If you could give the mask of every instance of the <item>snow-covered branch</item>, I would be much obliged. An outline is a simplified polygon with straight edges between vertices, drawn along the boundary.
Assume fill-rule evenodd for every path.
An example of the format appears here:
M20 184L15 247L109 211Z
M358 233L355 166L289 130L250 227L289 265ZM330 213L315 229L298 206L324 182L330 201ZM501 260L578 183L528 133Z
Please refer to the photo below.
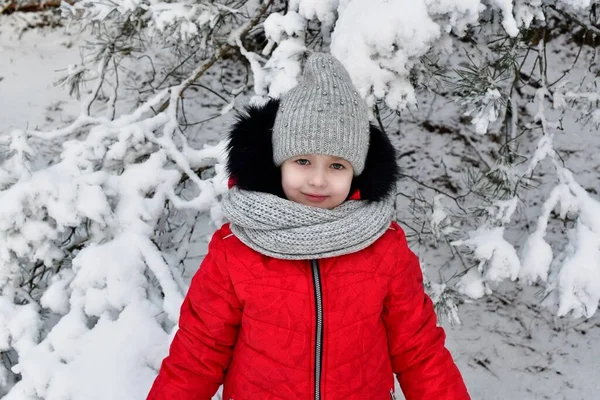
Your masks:
M116 361L99 355L96 351L120 353L106 349L106 337L125 337L132 351L118 362L126 369L145 363L145 375L152 376L166 350L167 338L178 320L180 305L187 288L181 269L158 245L156 233L164 234L158 226L170 204L181 213L187 210L207 215L219 222L218 197L226 188L223 143L194 150L180 130L180 100L186 91L214 65L235 49L229 42L224 44L177 84L152 94L129 113L116 115L116 88L107 102L112 117L96 116L95 102L100 98L109 71L117 72L113 53L107 52L95 60L95 83L88 96L81 101L81 114L68 126L50 131L32 130L15 131L1 141L8 154L0 169L0 223L0 302L10 305L0 308L0 352L17 354L19 363L11 369L20 377L6 398L103 398L122 399L141 398L147 388L132 386L136 393L108 393L118 376L106 377L95 383L74 382L71 375L88 362L110 364ZM152 5L155 28L163 27L167 12L189 20L192 10L198 17L198 10L231 14L233 10L225 5L180 5L175 4ZM106 18L113 12L125 12L132 18L137 11L116 3L80 2L73 6L74 13L85 9L87 18L95 20ZM271 2L266 2L236 30L239 44L262 19ZM49 145L57 146L62 141L60 156L46 162L43 150ZM200 176L200 170L215 168L215 175ZM11 373L3 368L0 381L8 382ZM52 326L45 323L47 313L54 315ZM184 190L194 194L191 199L180 196ZM97 386L100 381L112 384Z

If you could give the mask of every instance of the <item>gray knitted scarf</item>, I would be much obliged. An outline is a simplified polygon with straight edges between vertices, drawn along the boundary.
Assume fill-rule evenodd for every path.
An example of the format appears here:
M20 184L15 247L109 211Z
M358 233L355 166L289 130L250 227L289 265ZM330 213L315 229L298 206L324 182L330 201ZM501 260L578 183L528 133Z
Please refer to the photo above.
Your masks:
M383 235L390 225L393 215L393 197L378 202L355 200L347 201L332 210L313 207L294 202L271 194L244 190L234 187L226 193L221 203L224 214L229 219L232 232L247 246L262 254L281 259L317 259L342 255L352 253L366 248Z

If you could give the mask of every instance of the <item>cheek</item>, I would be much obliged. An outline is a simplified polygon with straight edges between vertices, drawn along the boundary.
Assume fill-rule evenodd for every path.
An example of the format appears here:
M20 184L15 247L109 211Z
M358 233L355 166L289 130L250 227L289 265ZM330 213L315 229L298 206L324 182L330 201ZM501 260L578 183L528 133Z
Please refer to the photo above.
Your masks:
M285 166L285 164L282 168L282 185L285 190L293 189L299 187L301 181L301 177L299 173L295 170L293 166Z
M342 176L338 176L334 181L336 185L336 190L340 195L344 195L344 197L348 195L351 187L353 176L352 172L351 174L345 174Z

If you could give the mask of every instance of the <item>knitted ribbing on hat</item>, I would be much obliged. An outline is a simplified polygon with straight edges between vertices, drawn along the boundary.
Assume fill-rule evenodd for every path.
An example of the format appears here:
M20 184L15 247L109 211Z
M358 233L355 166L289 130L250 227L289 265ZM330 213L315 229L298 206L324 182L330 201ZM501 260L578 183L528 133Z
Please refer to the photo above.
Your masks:
M317 259L348 254L364 249L373 243L386 232L393 218L393 201L391 197L379 202L360 200L349 200L331 210L313 207L294 202L268 193L248 191L233 187L225 195L221 203L224 214L229 221L232 232L240 241L261 254L281 259Z
M273 128L273 162L278 166L291 157L306 154L325 154L343 158L351 163L355 177L363 171L369 144L369 130L368 107L356 90L347 71L335 57L324 53L312 53L306 62L300 83L285 94L281 100Z

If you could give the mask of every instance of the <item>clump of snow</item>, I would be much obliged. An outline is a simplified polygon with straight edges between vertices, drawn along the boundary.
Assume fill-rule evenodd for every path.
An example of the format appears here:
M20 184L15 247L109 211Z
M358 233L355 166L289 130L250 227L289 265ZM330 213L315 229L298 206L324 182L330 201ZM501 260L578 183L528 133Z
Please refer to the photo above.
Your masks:
M452 244L456 246L468 246L474 253L475 258L480 262L478 269L483 273L483 278L487 281L493 281L497 282L506 279L516 280L521 265L516 251L513 246L504 239L504 227L494 227L492 228L483 226L469 233L469 239L454 241Z
M542 21L546 21L542 6L542 0L530 0L526 2L521 1L515 2L514 7L514 12L515 20L518 26L528 29L534 20Z
M539 277L543 282L547 280L549 268L553 258L553 253L551 247L544 239L544 237L550 215L553 209L563 200L570 198L567 185L558 185L553 189L541 208L542 212L538 219L536 229L530 236L525 243L521 251L522 268L519 274L519 278L530 284L535 283Z
M472 116L472 123L475 127L475 131L479 134L483 134L487 133L489 125L497 120L499 113L499 106L498 104L502 98L502 96L498 90L494 88L487 91L482 100L466 111L464 115Z
M416 58L426 53L432 44L440 35L440 26L429 16L426 4L421 0L408 3L403 1L390 2L381 0L373 1L354 1L346 4L338 19L332 35L331 51L345 66L362 96L372 105L378 99L385 99L386 104L396 111L416 102L414 90L408 79L410 70ZM379 29L372 29L375 25Z
M449 217L444 209L442 201L443 196L438 194L434 197L433 202L433 211L430 220L430 224L431 230L434 235L436 239L439 239L442 233L444 223L447 222Z
M205 9L201 6L197 4L171 3L157 3L151 4L148 9L153 15L153 19L154 27L159 31L164 32L177 21L178 28L176 32L179 37L184 40L188 40L200 34L198 26L206 24L211 24L218 15L218 14Z
M502 12L502 25L505 30L510 36L515 37L517 36L519 32L517 22L514 17L513 12L513 0L493 0L492 3L496 5Z
M446 196L439 194L434 196L431 213L428 219L430 229L435 241L437 241L444 237L451 235L457 231L457 229L453 224L452 218L448 214L442 200Z
M265 81L269 88L269 97L278 98L296 85L301 74L300 64L298 61L299 55L303 53L306 49L301 39L287 39L282 41L274 52L269 60L264 67L269 73Z
M519 278L529 284L532 284L536 282L538 278L545 282L547 278L550 266L553 259L553 252L551 246L545 241L542 233L537 231L529 236L522 248L520 255L521 263L522 267L519 272Z
M485 295L491 293L487 287L481 274L477 268L471 268L460 280L456 285L459 292L471 298L476 299L482 298Z
M296 37L299 38L303 38L305 29L305 19L303 18L297 13L293 11L290 11L284 15L277 13L270 14L266 19L264 23L265 36L275 43L281 43L285 39ZM270 48L270 44L268 44L266 48Z
M308 21L315 18L322 22L327 27L332 27L336 19L336 13L338 6L342 7L340 0L291 0L289 6L290 10L296 12Z
M69 286L75 276L72 270L68 269L64 269L51 278L51 283L42 296L40 300L42 307L46 308L59 315L64 315L68 313L69 309L69 299L70 293Z
M146 300L128 304L116 318L108 313L102 315L92 329L86 327L81 308L72 303L73 309L67 316L63 317L46 339L30 351L21 355L17 370L26 378L17 383L4 399L11 400L40 397L49 400L61 400L67 398L97 400L109 398L119 400L144 398L167 351L169 336L156 322L153 316L161 310Z
M487 282L497 282L507 279L516 280L521 264L514 246L504 238L505 225L508 224L517 206L517 197L504 201L498 200L492 206L487 208L488 221L475 230L468 232L468 239L456 240L450 243L454 246L465 246L471 250L475 259L479 262L477 273L471 272L462 277L458 285L465 293L473 293L478 295L482 292L478 289L471 290L467 288L480 288L473 283L478 279L482 280L481 284L487 289Z
M589 318L594 315L599 305L600 297L600 235L587 227L581 220L574 229L569 231L570 245L567 250L568 254L559 273L558 280L559 304L558 315L563 316L572 311L575 318L582 316Z
M518 197L513 197L508 200L499 200L495 202L492 206L485 208L488 215L492 219L505 225L509 223L513 214L518 206Z
M570 197L564 196L569 199L568 210L578 212L577 224L575 228L569 232L569 245L567 249L567 256L558 276L559 304L558 315L565 315L572 310L575 318L584 315L589 318L595 313L599 306L600 292L600 201L593 199L574 179L571 172L565 169L559 169L560 178L568 186Z
M442 29L447 32L454 31L457 35L462 35L468 27L477 23L481 12L484 11L485 7L480 0L465 0L461 1L451 0L425 0L428 10L431 15L438 16L435 21L442 25Z
M530 175L538 164L548 156L553 156L554 151L553 144L553 135L544 135L540 140L537 145L537 147L531 160L528 168L524 175Z
M19 353L23 353L28 351L35 346L39 337L39 331L42 325L39 313L35 304L18 305L14 304L10 290L6 290L0 298L0 352L7 351L13 348Z

